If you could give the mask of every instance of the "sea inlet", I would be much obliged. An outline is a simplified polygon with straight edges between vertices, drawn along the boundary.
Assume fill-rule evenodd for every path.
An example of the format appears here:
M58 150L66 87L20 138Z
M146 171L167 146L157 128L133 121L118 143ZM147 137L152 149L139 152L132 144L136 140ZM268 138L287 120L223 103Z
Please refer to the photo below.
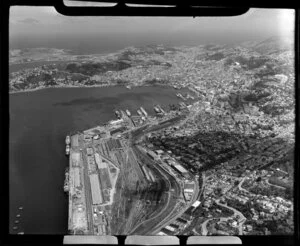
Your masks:
M10 233L17 233L21 231L27 234L67 234L68 210L68 198L63 189L65 169L68 165L68 159L65 155L65 136L71 132L84 130L104 123L116 118L114 111L118 109L129 109L133 115L141 105L150 115L155 114L152 107L156 104L160 104L162 108L168 110L168 105L178 103L182 100L175 95L179 92L183 94L188 92L192 95L191 91L186 88L179 90L166 86L134 87L130 90L121 86L112 87L76 88L52 88L29 92L10 94L9 110L10 118L9 141L9 151L10 225ZM23 207L21 215L16 219L20 206Z

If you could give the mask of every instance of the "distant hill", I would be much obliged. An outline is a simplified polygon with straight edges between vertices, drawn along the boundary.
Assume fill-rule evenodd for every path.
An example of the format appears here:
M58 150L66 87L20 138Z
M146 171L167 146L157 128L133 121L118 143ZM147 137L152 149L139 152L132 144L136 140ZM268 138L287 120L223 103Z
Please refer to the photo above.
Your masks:
M272 37L267 39L261 42L249 42L245 43L242 46L246 47L252 50L264 55L269 54L287 51L291 51L294 49L293 44L294 42L293 37L281 36L274 36Z

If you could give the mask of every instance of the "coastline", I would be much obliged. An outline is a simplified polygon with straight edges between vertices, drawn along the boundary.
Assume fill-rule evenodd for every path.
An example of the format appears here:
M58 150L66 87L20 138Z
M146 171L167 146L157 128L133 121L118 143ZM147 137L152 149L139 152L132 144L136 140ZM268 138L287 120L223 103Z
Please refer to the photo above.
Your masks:
M93 85L81 86L83 85L77 86L72 85L60 86L42 87L35 88L33 89L29 89L18 91L9 92L9 94L17 94L22 93L33 92L41 90L49 89L54 88L93 88L108 87L121 86L125 87L128 85L123 85L112 84L108 85ZM161 84L151 85L143 84L141 85L130 85L131 87L132 88L127 90L130 90L134 88L134 87L149 86L167 87L174 87L171 85L159 85ZM194 92L191 88L185 87L183 87L193 92Z
M29 89L18 91L9 92L9 94L15 94L22 93L33 92L41 90L49 89L54 88L84 88L101 87L108 87L117 86L115 85L95 85L81 86L83 85L77 86L71 85L67 85L65 86L58 86L44 87L40 87L32 89Z

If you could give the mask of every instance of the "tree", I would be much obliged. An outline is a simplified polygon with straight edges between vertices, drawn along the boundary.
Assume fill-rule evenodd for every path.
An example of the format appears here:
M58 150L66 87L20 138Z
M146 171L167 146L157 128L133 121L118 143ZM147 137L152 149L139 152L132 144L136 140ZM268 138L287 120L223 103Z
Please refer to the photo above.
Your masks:
M222 188L219 187L215 189L215 193L216 195L220 195L222 191Z

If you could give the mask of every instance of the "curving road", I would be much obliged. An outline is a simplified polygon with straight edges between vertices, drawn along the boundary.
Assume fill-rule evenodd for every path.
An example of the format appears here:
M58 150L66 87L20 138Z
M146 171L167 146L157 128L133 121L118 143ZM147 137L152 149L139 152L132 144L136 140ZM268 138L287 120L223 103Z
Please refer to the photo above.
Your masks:
M226 206L228 205L222 204L218 201L220 200L217 200L215 201L217 205L224 207L233 211L234 213L233 217L234 216L239 215L239 229L238 227L239 231L239 235L243 235L243 232L242 227L244 223L246 220L246 219L243 214L239 211L232 207Z
M281 186L276 185L269 183L269 181L267 178L266 183L269 185L275 187L279 189L286 190L286 188Z
M207 229L207 225L209 221L213 220L213 218L209 218L211 219L208 219L204 222L201 224L201 232L202 236L206 236L208 233Z
M241 181L238 185L238 189L241 191L243 191L247 193L251 193L249 191L243 188L242 187L243 184L246 179L246 177L243 177Z

